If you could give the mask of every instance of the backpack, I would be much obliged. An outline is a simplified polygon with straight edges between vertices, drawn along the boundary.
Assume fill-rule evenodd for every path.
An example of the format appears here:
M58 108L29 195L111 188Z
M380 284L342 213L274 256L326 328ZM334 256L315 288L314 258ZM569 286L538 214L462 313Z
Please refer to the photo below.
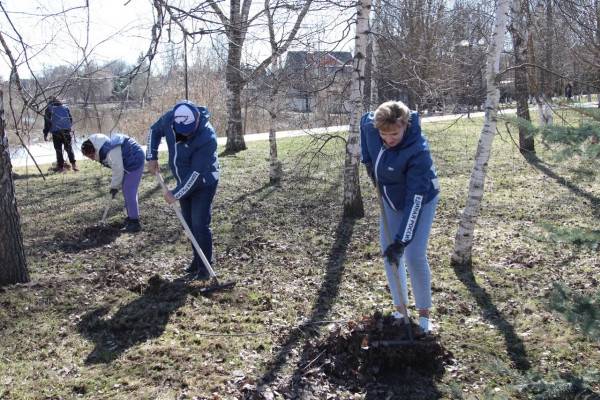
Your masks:
M68 108L61 104L59 105L53 105L51 108L51 132L56 132L64 130L70 131L72 126L71 117Z

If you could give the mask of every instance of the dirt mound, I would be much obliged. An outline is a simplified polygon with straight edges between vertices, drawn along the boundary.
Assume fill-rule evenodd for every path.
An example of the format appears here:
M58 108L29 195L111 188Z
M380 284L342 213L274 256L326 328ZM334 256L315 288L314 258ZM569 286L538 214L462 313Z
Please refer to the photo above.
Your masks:
M59 242L59 248L63 251L70 253L74 253L93 248L100 247L111 243L121 234L120 229L121 225L117 223L115 223L108 225L103 225L99 224L86 227L83 230L77 231L71 234L60 234L55 237L55 240Z
M365 316L359 321L351 321L343 325L336 325L325 340L312 346L312 356L324 360L323 369L327 375L345 380L351 380L359 382L365 382L373 379L380 380L389 374L396 375L408 370L431 377L443 375L445 366L453 363L452 353L445 349L437 335L424 335L416 324L411 325L414 341L410 342L406 327L391 316L383 316L380 312L370 316Z

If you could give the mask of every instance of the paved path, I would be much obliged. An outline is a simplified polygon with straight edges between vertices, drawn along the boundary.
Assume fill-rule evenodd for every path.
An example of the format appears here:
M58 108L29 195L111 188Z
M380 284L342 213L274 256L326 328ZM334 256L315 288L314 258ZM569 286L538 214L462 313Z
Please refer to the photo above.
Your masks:
M56 160L55 153L51 141L49 142L40 142L32 144L29 148L30 151L39 165L50 164ZM348 125L343 125L339 126L334 126L301 130L277 131L277 139L281 138L296 137L311 134L321 134L331 132L336 132L348 130ZM15 167L34 166L32 160L22 147L16 147L10 151L12 165ZM466 114L448 114L450 115L426 116L422 118L422 123L435 122L451 121L462 117L466 117ZM268 140L268 132L262 133L248 134L244 136L245 142L250 142L264 140ZM73 146L77 161L83 159L83 156L79 150L81 143L81 139L79 136ZM484 116L484 112L472 112L469 117L475 118ZM515 109L501 110L502 114L512 114L517 113ZM226 137L218 137L218 145L224 145L226 141ZM598 105L595 103L583 103L582 106L587 107L592 107ZM158 151L162 151L166 150L166 145L163 141Z

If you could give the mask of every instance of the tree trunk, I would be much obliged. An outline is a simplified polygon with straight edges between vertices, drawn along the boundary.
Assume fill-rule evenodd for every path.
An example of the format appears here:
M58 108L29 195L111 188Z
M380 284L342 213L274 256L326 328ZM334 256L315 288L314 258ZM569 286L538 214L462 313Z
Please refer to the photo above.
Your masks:
M499 71L499 64L506 27L506 15L508 11L510 0L499 0L497 4L495 25L487 59L486 71L487 93L485 116L485 122L482 129L475 157L475 164L471 175L468 195L466 205L461 218L455 240L454 252L451 258L453 265L470 265L472 261L472 251L474 227L479 214L483 195L486 173L496 128L499 97L499 90L496 83L496 78Z
M380 51L378 39L381 24L380 20L381 0L375 0L371 35L370 35L372 44L371 57L371 62L370 97L370 109L379 105L379 78L380 74L379 71L378 58Z
M248 17L253 0L229 0L229 18L227 18L215 0L207 0L208 5L212 8L224 27L229 44L226 71L227 103L228 120L226 133L227 138L225 153L234 153L247 149L243 135L241 105L241 92L246 83L261 75L273 60L272 58L281 56L295 39L303 20L310 8L313 0L306 0L299 12L292 29L282 36L280 41L275 41L272 19L275 12L266 1L265 6L268 16L270 28L271 43L278 43L274 52L251 71L246 70L247 74L242 74L241 65L241 55L248 28L251 22ZM275 8L283 9L279 5Z
M344 174L344 216L359 218L364 216L364 209L361 195L358 169L360 149L359 138L359 120L363 110L363 95L364 75L369 25L369 16L371 5L371 0L362 0L357 7L357 17L354 60L353 61L353 71L351 97L352 110L350 116L349 133L346 145L346 150Z
M241 46L235 43L235 39L229 42L228 59L226 68L227 108L228 120L226 133L227 137L225 153L234 153L247 149L243 135L241 104L241 93L243 85L243 81L241 73Z
M270 184L275 185L279 184L283 175L282 170L282 164L278 157L276 134L276 125L278 116L285 101L279 97L279 91L282 77L281 74L279 59L275 57L272 63L273 80L270 95L270 99L268 103L269 125L269 137L270 167L269 178ZM272 36L272 45L275 46L274 36ZM271 30L273 29L271 24Z
M528 73L526 65L528 58L528 48L526 40L528 36L527 32L528 12L528 0L513 0L511 8L512 22L509 28L512 38L515 61L515 65L520 66L515 71L515 93L517 104L517 116L528 121L531 121L528 102L529 98L529 92ZM519 125L519 149L522 154L527 157L535 154L534 137L527 131L526 127Z
M241 55L244 38L243 28L242 24L245 23L240 12L241 9L240 0L231 0L230 5L230 11L229 26L226 26L227 37L229 41L227 62L226 69L226 80L227 98L226 102L228 118L226 133L227 137L225 153L235 153L246 149L243 133L241 105L241 93L244 83L241 71Z
M29 281L29 277L26 262L20 225L20 218L17 207L13 182L12 177L12 167L9 154L8 141L5 130L5 126L3 100L3 92L0 90L0 222L0 286L18 283L24 283Z
M268 112L270 116L269 135L270 163L270 171L269 176L271 185L276 185L280 183L282 175L282 165L280 160L278 160L277 148L276 133L276 128L277 114L273 111ZM272 104L272 108L277 105ZM270 109L274 111L274 108Z
M554 71L553 66L553 42L554 24L553 7L552 2L555 0L546 0L546 10L545 33L545 41L544 39L545 46L544 50L545 64L546 69L543 73L544 80L542 82L542 89L544 94L547 98L547 101L551 102L554 89L554 82L553 75L549 72L546 71Z

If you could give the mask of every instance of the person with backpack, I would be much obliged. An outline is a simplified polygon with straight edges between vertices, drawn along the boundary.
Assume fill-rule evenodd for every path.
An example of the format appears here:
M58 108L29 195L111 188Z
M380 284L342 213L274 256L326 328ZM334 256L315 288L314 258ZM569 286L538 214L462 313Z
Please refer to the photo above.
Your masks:
M134 139L123 134L115 133L109 137L103 134L93 134L81 144L81 152L85 157L99 162L112 170L112 178L110 186L110 193L113 199L121 188L122 189L125 202L125 207L127 214L125 221L124 231L132 233L140 231L141 227L139 220L138 189L142 177L144 166L144 151Z
M439 197L440 188L427 141L422 134L418 113L410 110L405 104L399 101L389 101L380 105L375 111L365 114L360 120L361 160L365 165L369 176L377 188L377 195L381 196L382 212L380 226L380 242L384 260L384 264L394 305L397 309L393 316L398 319L404 319L401 309L402 299L401 290L393 268L398 266L400 275L404 270L406 262L410 275L416 307L419 312L419 325L425 333L430 332L429 310L432 304L431 283L431 274L427 256L427 245Z
M48 104L45 110L44 117L44 125L43 132L44 140L48 141L48 133L51 133L54 148L56 152L57 163L55 168L52 169L56 172L65 172L65 162L63 156L63 145L68 157L73 171L79 171L72 148L71 128L73 120L69 108L55 97L51 96L48 101Z
M146 154L148 170L152 175L159 173L158 148L163 136L166 140L169 155L168 162L172 173L176 179L176 187L164 193L165 201L170 204L179 201L183 216L207 260L212 264L212 233L210 228L211 218L211 205L217 189L219 174L216 133L209 121L210 114L207 109L188 101L183 101L178 103L155 122L149 130ZM210 278L208 270L192 245L193 261L186 270L196 280L206 280Z
M569 102L570 101L572 100L572 92L573 88L570 82L568 82L565 88L565 96Z

